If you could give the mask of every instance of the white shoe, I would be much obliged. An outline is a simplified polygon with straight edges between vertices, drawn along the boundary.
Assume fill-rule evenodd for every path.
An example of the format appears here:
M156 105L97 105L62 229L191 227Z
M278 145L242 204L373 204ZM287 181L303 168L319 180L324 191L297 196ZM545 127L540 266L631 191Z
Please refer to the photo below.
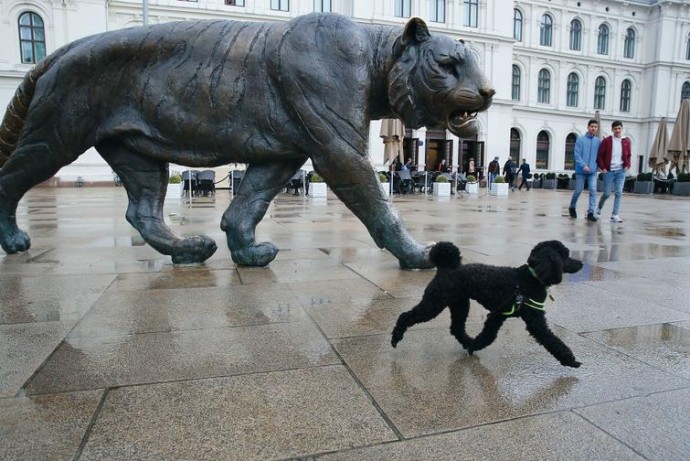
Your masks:
M598 219L602 218L601 217L601 209L599 208L598 207L595 211L595 217Z
M611 220L612 223L621 223L624 221L617 215L613 215L610 220Z

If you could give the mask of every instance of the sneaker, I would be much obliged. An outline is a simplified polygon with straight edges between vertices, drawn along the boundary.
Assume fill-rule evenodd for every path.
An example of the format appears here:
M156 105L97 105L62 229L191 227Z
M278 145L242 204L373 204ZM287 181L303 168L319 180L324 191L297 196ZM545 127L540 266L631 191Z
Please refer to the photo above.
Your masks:
M590 212L590 213L587 214L586 219L588 221L592 222L596 222L597 220L597 219L594 215L594 214Z
M610 220L611 220L612 223L621 223L624 221L617 215L613 215Z
M602 218L601 217L601 209L599 208L598 207L595 211L595 217L598 219Z
M575 208L569 208L569 214L571 218L577 218L577 213Z

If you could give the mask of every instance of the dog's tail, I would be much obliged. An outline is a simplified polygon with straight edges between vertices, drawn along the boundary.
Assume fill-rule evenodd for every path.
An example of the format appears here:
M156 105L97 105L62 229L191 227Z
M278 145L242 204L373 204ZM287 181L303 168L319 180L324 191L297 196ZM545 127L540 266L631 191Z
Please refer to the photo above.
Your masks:
M460 251L457 246L450 242L439 242L432 247L429 254L430 261L439 269L454 269L460 266L462 257L461 256Z

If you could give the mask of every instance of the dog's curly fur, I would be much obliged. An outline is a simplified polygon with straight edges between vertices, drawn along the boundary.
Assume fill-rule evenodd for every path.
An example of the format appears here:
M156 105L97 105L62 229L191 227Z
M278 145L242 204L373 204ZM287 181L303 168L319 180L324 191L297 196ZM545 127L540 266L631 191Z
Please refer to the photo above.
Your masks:
M394 348L401 341L406 330L413 325L433 319L448 306L451 312L451 333L470 354L486 347L494 341L503 322L510 317L520 317L525 321L528 332L564 366L578 367L582 364L576 360L572 352L548 327L544 311L530 306L536 303L544 303L547 296L547 287L561 283L563 273L574 273L582 269L582 262L570 258L568 248L558 241L553 240L539 243L532 250L526 264L516 268L475 264L461 265L460 250L450 242L439 242L430 250L430 259L438 268L437 274L427 287L420 303L411 310L400 315L392 334L391 344ZM473 339L466 334L465 325L470 306L470 299L474 299L490 311L482 331Z

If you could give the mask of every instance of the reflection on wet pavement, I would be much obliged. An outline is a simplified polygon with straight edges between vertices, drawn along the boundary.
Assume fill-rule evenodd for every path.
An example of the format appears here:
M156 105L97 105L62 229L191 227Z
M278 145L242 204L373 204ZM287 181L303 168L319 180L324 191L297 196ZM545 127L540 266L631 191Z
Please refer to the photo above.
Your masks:
M685 460L690 452L690 289L690 200L678 197L623 196L623 226L567 218L568 192L535 190L504 197L458 195L444 201L421 195L391 197L410 231L421 242L451 240L461 247L465 263L523 265L533 245L542 240L561 239L585 265L551 290L555 300L547 303L547 320L583 364L576 370L562 366L529 336L520 320L509 319L494 344L470 357L449 333L449 313L412 328L395 350L390 345L390 332L398 315L416 305L434 272L400 270L396 259L376 246L365 228L332 194L326 201L281 193L255 232L258 241L272 241L282 250L268 268L239 267L232 262L219 223L231 197L224 191L197 205L166 203L166 221L178 235L206 234L217 241L219 250L202 265L176 267L146 244L125 220L126 198L122 188L34 189L24 198L17 212L18 223L32 235L32 250L0 258L0 459L313 459L646 459ZM467 325L470 336L478 334L487 312L473 303Z

